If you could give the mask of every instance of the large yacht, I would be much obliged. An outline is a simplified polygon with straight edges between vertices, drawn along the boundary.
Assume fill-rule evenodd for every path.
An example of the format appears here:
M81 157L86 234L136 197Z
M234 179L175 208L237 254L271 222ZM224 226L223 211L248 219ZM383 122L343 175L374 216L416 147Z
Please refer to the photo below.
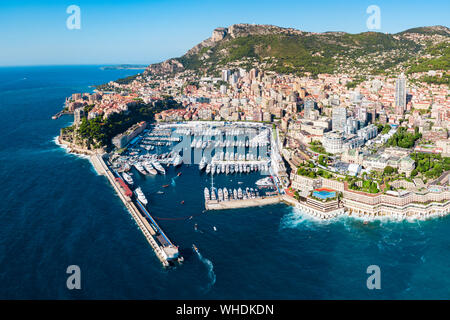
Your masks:
M147 205L148 203L148 202L145 196L140 187L139 187L135 190L135 194L136 194L138 199L142 204Z
M124 179L129 185L133 185L134 183L134 182L131 176L125 172L123 172L122 175Z
M164 167L162 167L162 165L157 161L155 161L152 163L156 170L161 173L164 174L166 173Z
M143 165L147 172L152 175L157 175L158 173L155 169L150 162L144 162Z
M140 162L136 162L134 165L134 166L138 172L144 175L148 174L147 173Z

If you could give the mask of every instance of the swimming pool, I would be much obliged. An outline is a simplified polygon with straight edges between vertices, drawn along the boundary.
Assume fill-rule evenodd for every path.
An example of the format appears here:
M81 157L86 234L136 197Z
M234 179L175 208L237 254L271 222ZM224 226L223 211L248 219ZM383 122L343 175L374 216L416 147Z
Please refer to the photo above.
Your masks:
M336 192L332 190L323 188L321 189L317 189L313 191L313 196L318 197L316 198L323 199L332 198L336 197Z

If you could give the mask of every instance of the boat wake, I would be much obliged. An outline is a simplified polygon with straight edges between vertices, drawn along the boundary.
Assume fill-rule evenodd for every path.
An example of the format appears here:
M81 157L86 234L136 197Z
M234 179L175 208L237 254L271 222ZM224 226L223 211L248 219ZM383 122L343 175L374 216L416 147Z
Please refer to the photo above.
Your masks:
M213 263L208 259L202 256L200 252L197 252L197 254L200 260L206 267L208 271L208 276L209 282L205 288L204 289L205 293L209 291L212 288L216 281L216 276L213 269Z
M173 177L171 180L171 185L175 187L176 185L175 179Z

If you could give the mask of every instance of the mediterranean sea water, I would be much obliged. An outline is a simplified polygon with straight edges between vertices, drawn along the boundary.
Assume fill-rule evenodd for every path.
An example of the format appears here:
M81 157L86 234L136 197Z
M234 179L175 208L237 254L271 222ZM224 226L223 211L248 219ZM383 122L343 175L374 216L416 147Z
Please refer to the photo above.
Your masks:
M75 92L90 92L91 86L130 75L136 72L132 70L102 70L97 66L61 66L57 67L34 67L0 68L0 179L1 183L0 222L0 299L317 299L450 299L450 218L413 222L372 222L366 225L362 221L346 218L318 223L290 206L280 205L203 213L203 188L211 182L206 176L199 174L198 166L183 166L178 169L169 168L166 176L140 178L139 182L147 196L151 213L160 219L159 223L167 235L178 245L185 260L184 264L170 269L163 268L151 248L105 177L97 175L87 159L68 154L53 142L60 128L72 122L72 116L64 116L57 120L51 120L51 116L61 109L65 97ZM379 265L381 272L381 290L369 290L366 285L369 265ZM81 290L67 290L68 265L78 265L81 270ZM219 185L232 178L246 186L254 182L255 175L220 175L214 182ZM191 248L194 242L202 254L195 255ZM164 194L157 193L165 183ZM188 216L193 219L179 219Z

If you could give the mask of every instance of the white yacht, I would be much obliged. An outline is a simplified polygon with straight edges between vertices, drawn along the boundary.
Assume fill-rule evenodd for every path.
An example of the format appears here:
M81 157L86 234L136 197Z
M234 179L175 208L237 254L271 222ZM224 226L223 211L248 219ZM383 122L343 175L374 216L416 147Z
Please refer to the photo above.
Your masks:
M223 192L224 201L228 201L229 199L229 194L227 188L225 188L224 187Z
M147 172L152 175L157 175L158 173L154 168L150 162L144 162L143 165Z
M204 192L205 201L209 201L210 200L210 196L209 191L207 187L205 187Z
M217 199L216 196L216 192L214 187L212 188L211 189L211 200L215 200Z
M207 161L206 163L206 158L204 157L203 156L199 164L199 169L200 171L204 169L206 167Z
M180 166L183 162L182 157L178 154L177 154L174 159L172 163L174 167L176 167Z
M136 162L134 165L134 166L138 172L139 172L144 175L147 175L147 173L144 169L141 163L140 162Z
M129 185L133 185L134 183L134 182L131 176L125 172L123 172L122 175L124 179Z
M164 174L166 173L164 167L162 167L162 165L157 161L155 161L152 163L156 170L161 173Z
M138 199L142 204L147 205L148 203L148 202L145 196L140 187L139 187L135 190L135 194L136 194Z
M255 182L256 185L262 187L272 186L273 184L272 178L270 177L266 177L261 179L260 179Z

